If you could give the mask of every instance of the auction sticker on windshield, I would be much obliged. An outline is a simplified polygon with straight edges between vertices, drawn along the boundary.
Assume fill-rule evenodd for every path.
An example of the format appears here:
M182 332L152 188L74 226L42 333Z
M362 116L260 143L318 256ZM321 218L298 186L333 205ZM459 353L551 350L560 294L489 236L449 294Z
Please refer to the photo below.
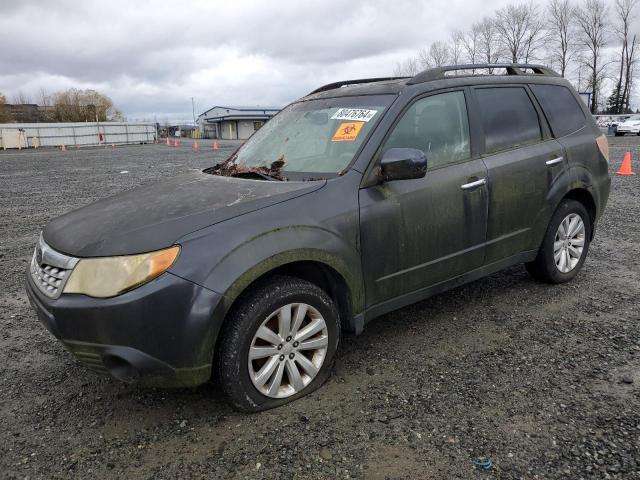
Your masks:
M377 112L377 110L362 109L344 108L340 108L330 119L342 120L346 120L367 122L372 119Z
M338 128L332 138L332 142L339 142L354 141L357 137L365 122L343 122Z

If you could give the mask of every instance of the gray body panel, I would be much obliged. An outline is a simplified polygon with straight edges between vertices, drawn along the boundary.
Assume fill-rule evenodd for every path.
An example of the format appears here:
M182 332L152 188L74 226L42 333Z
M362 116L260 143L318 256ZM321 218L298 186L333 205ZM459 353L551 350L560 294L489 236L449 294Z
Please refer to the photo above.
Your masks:
M81 257L124 255L161 249L172 245L187 232L191 232L308 192L321 187L325 182L266 182L216 176L198 171L191 171L167 181L137 188L99 201L66 214L51 221L44 229L43 235L46 242L65 254Z
M484 260L487 217L487 192L482 186L471 190L461 190L461 185L487 176L486 168L480 158L462 164L449 166L428 172L424 178L412 180L385 183L362 189L360 195L362 246L363 265L368 306L445 280L482 266Z
M346 308L341 308L343 327L360 332L364 321L434 294L535 257L551 216L565 195L587 195L593 203L594 223L601 217L609 192L608 166L594 141L600 133L584 105L585 126L561 138L553 138L542 108L534 101L542 126L541 141L491 155L485 154L484 137L474 96L474 87L543 84L567 86L577 99L577 95L564 79L549 75L447 77L415 84L403 79L327 89L298 100L369 95L392 95L393 101L342 174L324 181L284 182L226 178L193 172L157 185L147 186L101 201L53 220L44 230L44 239L51 247L70 256L85 257L133 254L181 244L181 254L167 274L136 290L112 299L98 300L78 295L64 295L57 302L45 298L32 287L27 290L42 315L67 342L128 345L141 352L151 352L160 364L179 369L199 369L181 384L198 383L211 363L218 333L232 304L259 278L292 265L303 264L310 268L321 268L336 298L344 297ZM422 96L452 90L463 90L467 96L471 147L471 160L428 170L423 178L382 182L379 175L380 150L385 137L411 103ZM110 319L123 317L129 300L136 318L130 333L122 321L113 323L124 331L108 332ZM163 314L149 298L161 298L180 307ZM461 185L480 179L487 180L476 188L462 191ZM84 328L79 319L86 309L88 321L97 322ZM162 339L154 336L153 322L160 322ZM545 162L561 157L562 161L549 165ZM127 333L137 337L127 342Z

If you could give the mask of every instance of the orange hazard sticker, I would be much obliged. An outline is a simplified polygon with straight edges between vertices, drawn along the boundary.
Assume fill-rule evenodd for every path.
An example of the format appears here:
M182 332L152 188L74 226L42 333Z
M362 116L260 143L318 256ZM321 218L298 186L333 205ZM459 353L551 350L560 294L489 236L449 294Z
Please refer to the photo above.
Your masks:
M332 138L332 142L354 141L357 137L365 122L343 122L338 128Z

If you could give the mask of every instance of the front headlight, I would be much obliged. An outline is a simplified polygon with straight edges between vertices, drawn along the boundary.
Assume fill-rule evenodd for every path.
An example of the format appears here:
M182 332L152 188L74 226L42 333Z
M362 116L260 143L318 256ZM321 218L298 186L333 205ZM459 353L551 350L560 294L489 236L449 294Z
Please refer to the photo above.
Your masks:
M136 255L80 259L71 274L62 293L78 293L100 298L112 297L133 289L152 280L170 268L177 258L180 251L179 245L167 249Z

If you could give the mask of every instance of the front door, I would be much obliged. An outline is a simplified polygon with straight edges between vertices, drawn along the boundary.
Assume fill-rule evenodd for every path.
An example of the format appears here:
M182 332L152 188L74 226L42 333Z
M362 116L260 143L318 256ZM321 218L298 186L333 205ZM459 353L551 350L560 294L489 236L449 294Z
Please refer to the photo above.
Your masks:
M437 284L479 267L483 264L487 216L486 167L480 158L472 158L465 95L462 90L428 96L417 100L405 111L380 150L380 154L390 148L416 148L425 152L429 164L424 178L392 181L361 189L360 194L362 256L366 291L367 307Z

